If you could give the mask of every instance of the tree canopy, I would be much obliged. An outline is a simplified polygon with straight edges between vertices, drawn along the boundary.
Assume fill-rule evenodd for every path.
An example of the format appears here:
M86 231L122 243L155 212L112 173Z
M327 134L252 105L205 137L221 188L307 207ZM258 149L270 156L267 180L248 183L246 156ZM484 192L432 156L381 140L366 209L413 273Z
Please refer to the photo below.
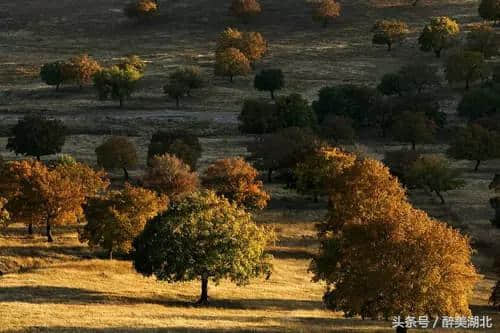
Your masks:
M109 138L96 148L95 151L97 158L97 165L109 170L118 169L123 169L125 178L127 181L129 177L127 169L137 166L138 162L137 151L135 145L127 137L119 136L114 136Z
M392 51L392 44L403 41L409 32L408 26L405 22L398 20L379 20L373 25L372 31L374 34L372 39L372 43L375 44L387 45L388 51Z
M202 153L202 148L197 136L188 132L180 130L164 131L159 130L153 133L148 149L147 157L149 165L152 158L156 155L162 155L166 153L174 155L190 166L192 170L196 169L197 162Z
M425 52L433 51L437 58L441 56L442 51L451 47L455 44L455 40L460 31L459 25L454 20L444 16L436 17L431 18L430 23L425 26L419 37L418 41L420 45L420 49Z

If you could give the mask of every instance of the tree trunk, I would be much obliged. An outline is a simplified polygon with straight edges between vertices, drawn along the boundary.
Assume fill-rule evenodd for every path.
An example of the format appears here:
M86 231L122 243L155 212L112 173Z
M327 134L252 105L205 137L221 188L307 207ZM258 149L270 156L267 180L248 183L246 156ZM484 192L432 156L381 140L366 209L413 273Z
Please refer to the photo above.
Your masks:
M272 169L268 169L268 182L271 183L272 181L272 174L273 170Z
M200 298L197 303L197 304L202 305L207 305L208 303L208 277L207 275L203 275L201 279L201 293Z
M392 43L387 43L388 48L387 49L389 53L392 49Z
M108 252L108 256L109 260L112 260L113 258L113 251L111 248Z
M233 83L233 75L230 75L230 82Z
M33 235L33 225L34 224L30 223L28 225L28 233L29 235Z
M466 82L465 89L465 90L469 90L470 85L469 80L470 79L466 79L465 82Z
M271 90L270 93L272 101L273 100L275 99L274 92L274 90Z
M125 167L123 168L124 174L124 179L125 181L129 180L129 174L126 168Z
M416 143L414 142L410 143L412 144L412 150L415 151L416 149Z
M176 108L179 109L180 107L180 98L178 97L176 97Z
M123 98L119 98L119 107L122 108L123 106Z
M441 204L445 204L445 200L441 193L439 191L435 190L436 195L440 198Z
M56 84L56 92L59 91L60 85L60 83Z
M53 238L51 228L50 220L48 219L47 218L46 230L47 242L53 242Z
M36 156L38 162L39 161L41 160L41 156L39 155Z
M477 160L475 165L474 172L477 172L481 161L479 160Z

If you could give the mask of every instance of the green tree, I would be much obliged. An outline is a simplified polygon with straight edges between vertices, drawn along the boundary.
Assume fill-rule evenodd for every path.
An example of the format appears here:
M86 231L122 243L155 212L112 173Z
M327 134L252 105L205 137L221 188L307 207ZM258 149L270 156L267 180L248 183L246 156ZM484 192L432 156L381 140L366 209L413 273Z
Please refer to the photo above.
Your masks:
M482 161L498 158L500 158L500 136L497 132L490 131L476 124L472 124L455 132L456 134L447 152L450 157L457 159L464 159L477 162L476 163L473 171L478 171L479 166Z
M492 87L482 87L473 89L465 93L458 105L457 110L459 115L473 121L485 117L491 116L497 113L500 109L500 97L499 90Z
M460 173L458 170L451 168L450 162L447 159L440 156L431 154L422 156L414 162L408 171L407 177L410 183L416 186L435 193L440 199L442 204L446 203L441 193L456 189L461 187L465 184L460 178Z
M132 92L136 89L137 82L142 78L142 73L137 70L134 66L125 66L125 68L120 68L120 66L113 66L109 68L103 69L95 74L93 78L94 80L94 85L98 92L99 98L103 100L109 97L119 101L120 108L123 107L124 100L131 97Z
M173 204L168 211L148 222L144 230L134 241L133 263L136 270L146 276L155 275L157 279L169 282L201 280L201 294L198 304L208 304L208 283L210 279L217 284L221 279L228 278L239 285L247 284L249 280L262 274L269 275L271 271L270 256L265 253L265 248L273 239L273 233L262 227L257 226L252 220L251 215L235 204L231 204L227 199L218 197L214 192L206 191L193 194L181 202Z
M316 124L316 116L308 101L299 94L293 93L289 95L277 98L276 103L276 119L278 128L299 127L307 127L314 128Z
M132 242L143 230L146 222L167 209L168 201L167 197L161 197L151 191L126 184L122 190L118 191L111 191L104 195L92 198L87 203L84 210L86 223L79 235L80 242L88 242L91 247L98 246L108 251L109 259L113 259L113 253L116 251L124 253L128 253L132 247Z
M420 94L429 89L439 86L439 78L436 73L436 69L425 63L417 62L417 63L405 65L398 72L385 74L382 78L380 83L377 88L382 93L385 95L397 95L401 97L404 96Z
M481 0L478 9L479 16L486 20L496 21L494 22L496 23L499 19L500 21L500 2L497 0Z
M408 26L405 22L398 20L379 20L373 25L372 32L374 33L372 41L373 44L387 45L388 51L392 51L392 45L397 42L401 43L409 32Z
M148 155L147 153L148 164L150 164L151 159L156 155L173 154L190 166L192 170L196 169L197 162L202 153L202 148L200 143L198 137L194 135L181 130L177 130L173 131L158 131L153 134L148 149Z
M341 116L330 115L323 121L320 127L319 131L322 137L326 139L331 139L337 143L344 142L349 143L353 143L356 138L356 132L353 126L353 120L347 117Z
M276 116L276 105L269 102L255 99L246 99L243 104L242 109L238 117L239 123L239 129L242 133L249 134L261 134L274 132L278 127Z
M418 41L420 45L420 49L425 52L434 51L436 57L440 57L443 50L452 47L455 43L455 39L458 35L460 31L459 25L453 20L447 17L441 16L443 17L435 17L431 19L430 23L425 26L419 37Z
M483 54L478 52L466 51L461 51L448 57L446 64L446 78L450 84L454 82L458 82L465 81L465 89L469 90L470 83L484 77L487 70Z
M424 113L417 113L405 111L398 116L391 129L393 137L397 140L411 143L412 150L415 150L416 144L431 143L434 141L434 135L437 127L433 121L428 119Z
M127 169L136 167L138 162L136 146L126 137L120 136L113 136L105 141L95 149L95 151L97 158L97 164L107 170L122 169L124 173L125 180L129 180L129 175Z
M180 82L186 89L186 93L189 97L192 90L201 88L205 85L205 81L200 67L198 66L185 66L175 70L174 72L169 75L169 80L175 82Z
M274 92L283 88L285 83L284 82L284 77L283 73L281 69L270 69L266 70L263 70L255 76L254 83L254 88L260 91L270 91L271 99L275 100Z
M402 184L408 187L413 187L408 178L408 171L412 166L421 156L421 152L413 150L402 149L400 150L390 151L386 151L384 157L383 162L389 169L392 175L396 176Z
M60 60L55 62L49 63L43 65L40 70L40 76L41 80L47 84L47 85L56 86L56 91L58 91L61 84L67 79L65 69L66 64Z
M143 75L147 66L145 61L141 58L139 56L135 55L132 54L125 57L116 65L119 69L124 70L128 70L126 69L131 68Z
M187 94L188 89L184 82L179 81L170 79L168 83L167 84L163 86L163 90L165 94L166 94L171 98L175 99L176 103L176 108L179 109L180 107L180 99L186 94Z
M60 153L65 141L67 130L62 121L54 119L49 119L41 115L27 115L19 120L17 124L11 128L11 134L5 148L16 153L36 157L39 161L41 156Z
M488 59L498 54L499 48L499 39L495 31L490 25L486 24L478 24L471 27L471 31L467 34L467 38L466 49L475 52L479 52L483 54L484 58Z

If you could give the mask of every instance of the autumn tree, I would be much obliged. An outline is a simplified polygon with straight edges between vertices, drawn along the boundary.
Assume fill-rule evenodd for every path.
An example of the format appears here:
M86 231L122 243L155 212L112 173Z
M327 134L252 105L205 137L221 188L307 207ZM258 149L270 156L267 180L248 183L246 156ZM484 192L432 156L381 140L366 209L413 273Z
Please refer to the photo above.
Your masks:
M479 52L483 54L484 58L488 59L498 54L499 52L500 41L495 31L490 25L486 24L479 24L471 27L471 29L467 36L466 48L468 51Z
M107 251L111 260L114 252L128 253L132 247L132 242L142 231L148 221L167 209L168 201L167 196L160 196L149 190L132 186L127 183L121 191L113 191L90 199L85 206L84 212L86 224L78 235L81 242L87 242L92 247L99 246Z
M379 20L373 25L372 32L374 33L372 41L373 44L387 45L388 51L392 51L392 45L398 42L401 43L409 32L408 26L405 22L397 20Z
M295 169L295 174L297 177L297 191L303 194L312 195L314 202L318 202L319 196L328 194L328 187L335 177L341 174L344 169L350 167L355 160L355 156L340 149L327 146L320 147L313 153L308 155L303 161L298 163Z
M500 3L496 0L481 0L478 9L479 16L486 20L494 21L496 23L499 19L500 21Z
M66 164L59 164L50 169L39 161L31 160L10 162L2 171L2 177L4 181L1 186L2 195L8 200L6 208L11 214L13 221L27 224L31 232L31 225L45 226L48 243L53 241L52 226L77 222L83 213L82 208L88 198L99 193L109 185L104 173L95 171L82 163Z
M255 99L246 99L243 104L242 109L238 117L239 123L239 129L242 133L249 134L261 134L270 133L276 131L278 127L276 116L276 105L268 101L264 101Z
M283 72L279 69L270 69L266 70L263 70L255 76L254 83L254 88L260 91L270 91L271 99L275 100L274 92L283 88L284 86L284 77Z
M231 83L233 80L233 76L244 76L248 75L251 71L250 63L248 59L242 52L235 48L229 48L225 50L216 54L215 74L219 76L224 76L229 77Z
M91 83L94 75L102 69L98 62L86 54L71 57L65 66L68 73L67 76L73 81L81 88L86 85Z
M104 100L110 97L115 100L119 101L120 108L123 107L124 100L130 98L133 92L136 88L137 83L142 77L144 75L133 66L125 66L125 68L116 65L101 70L93 76L94 85L98 92L100 100Z
M438 59L441 55L442 51L453 46L460 31L459 25L453 20L447 17L441 16L443 17L432 17L430 23L425 26L419 37L418 41L420 45L420 49L425 52L433 51Z
M469 315L468 301L478 277L471 261L472 250L468 239L455 230L445 224L430 218L422 211L414 209L407 201L404 190L383 164L371 159L356 159L352 166L343 170L329 186L329 213L326 220L318 225L318 236L321 244L318 255L313 259L311 266L315 281L326 282L326 289L323 299L327 307L336 311L343 311L347 317L359 315L363 318L387 318L398 315L402 316L432 313L438 315Z
M475 81L485 76L486 66L483 55L479 52L465 51L461 51L448 57L446 64L446 78L450 84L456 82L465 82L465 89L469 90L470 83Z
M124 8L124 13L127 18L132 19L139 21L145 21L149 19L155 15L158 11L158 7L156 2L151 0L135 0L128 3Z
M216 161L207 168L203 174L202 178L202 182L205 187L214 191L217 195L222 196L235 203L251 209L262 209L266 207L270 197L263 188L262 182L258 180L259 174L257 170L241 158L224 158Z
M40 70L40 76L41 80L47 84L47 85L56 86L56 91L58 91L61 84L67 80L65 69L66 64L62 61L55 61L57 62L48 63L43 65Z
M142 274L148 276L154 275L157 279L169 282L201 280L201 293L198 304L204 305L208 303L208 284L210 279L216 284L222 279L228 278L239 285L246 285L249 280L262 274L269 276L271 272L270 256L265 253L266 246L273 240L273 233L263 227L257 226L252 220L251 215L243 209L210 191L204 191L191 195L179 203L173 203L168 211L148 222L144 230L134 241L133 261L135 269Z
M471 90L465 93L459 103L457 109L459 115L473 121L477 120L481 118L493 116L495 114L500 110L500 91L498 88L490 87L479 87Z
M408 142L412 145L412 150L415 150L417 144L432 143L434 140L434 135L436 130L436 126L434 122L426 117L425 113L417 113L405 111L398 116L391 129L392 135L395 139L404 142Z
M407 177L412 185L425 189L432 193L433 191L438 197L443 205L446 201L441 193L462 187L464 183L459 177L461 176L459 171L451 167L450 163L447 159L440 156L431 154L422 156L413 163L408 171Z
M479 166L482 161L498 158L500 158L500 136L497 132L490 131L476 124L472 124L465 128L457 130L454 139L453 139L447 152L450 157L457 159L464 159L472 161L475 161L474 171L478 171Z
M192 170L196 169L197 162L202 153L202 148L197 136L181 130L177 130L173 131L158 131L153 134L149 145L147 154L148 164L150 164L151 159L156 155L162 155L166 153L176 156L191 167Z
M147 66L146 61L145 61L140 57L136 55L132 54L125 57L116 65L119 69L124 70L128 70L126 69L131 68L141 74L144 74Z
M251 155L251 159L255 161L254 165L260 170L266 170L268 174L268 181L271 182L273 173L277 171L283 176L287 177L287 185L291 186L293 182L293 171L299 162L303 161L305 157L314 152L317 148L321 146L321 140L308 128L301 128L293 127L280 130L275 133L265 135L248 144L247 148Z
M313 9L313 20L322 23L323 27L327 27L328 23L332 21L340 15L341 9L341 5L337 2L333 0L319 0L313 3L314 8Z
M5 207L7 202L7 199L0 197L0 228L6 226L10 220L10 215L8 211L7 211Z
M178 202L188 195L196 191L199 187L199 181L198 174L192 171L190 167L180 159L173 155L167 154L162 155L154 155L147 168L146 173L143 178L143 185L147 188L151 189L158 193L168 196L171 201Z
M244 23L249 23L250 19L260 14L262 10L260 4L258 0L232 0L230 8L230 13L234 16L242 19Z
M267 42L261 34L257 32L240 32L239 30L231 28L227 28L219 35L216 46L216 55L225 51L230 48L234 48L240 51L248 60L250 64L252 64L261 59L267 51Z
M62 121L55 119L50 119L38 114L24 116L11 128L6 149L22 155L33 156L40 160L41 156L60 153L65 141L67 130Z
M349 143L353 143L356 137L356 131L353 126L353 122L351 118L343 116L329 115L325 119L322 123L319 130L320 133L323 138L330 139L337 143L344 142Z
M97 158L97 165L102 167L107 170L122 169L124 173L125 180L129 180L129 175L127 169L136 167L138 162L136 146L127 137L119 136L113 136L105 141L95 149L95 151Z

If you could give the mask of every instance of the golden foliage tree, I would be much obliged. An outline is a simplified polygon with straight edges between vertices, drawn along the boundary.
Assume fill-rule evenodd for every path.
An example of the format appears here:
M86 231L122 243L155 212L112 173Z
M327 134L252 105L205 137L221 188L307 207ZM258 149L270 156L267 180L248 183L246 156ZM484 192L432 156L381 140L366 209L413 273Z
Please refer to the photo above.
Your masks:
M233 82L233 76L245 76L249 74L251 70L250 63L246 56L236 48L229 48L225 50L217 53L216 55L215 74L221 76L226 76L230 78L230 82Z
M243 22L248 23L251 18L256 16L261 13L261 6L258 0L233 0L230 8L230 12L233 16L241 18Z
M143 21L149 19L157 13L158 9L157 2L150 0L140 0L136 1L133 1L127 4L124 8L124 14L130 19L134 19L139 21Z
M320 0L315 3L314 2L313 17L314 20L322 23L325 28L331 20L332 21L340 15L341 7L339 3L333 0Z
M81 88L85 85L92 83L93 75L100 71L101 67L98 62L86 54L75 56L69 59L64 68L67 70L66 76L77 84Z
M441 17L435 17L431 19L429 24L425 25L423 30L419 37L418 42L422 51L427 52L434 51L436 57L440 57L443 50L453 46L456 38L460 31L460 27L456 21L448 17L443 16Z
M111 260L114 251L125 253L129 252L132 246L133 239L142 232L147 221L153 218L158 214L166 210L168 203L168 198L165 196L159 196L155 193L149 190L133 186L126 184L123 190L117 191L111 191L104 195L92 198L88 202L84 210L86 224L79 234L79 238L81 242L88 242L90 246L99 246L108 251L109 257Z
M70 164L62 163L50 169L41 162L30 160L9 162L2 170L2 181L1 190L2 194L8 201L6 207L10 214L13 222L18 222L30 225L45 226L48 242L53 242L52 231L52 225L62 225L76 222L83 214L82 206L88 198L105 189L109 184L104 173L95 171L83 164L79 163Z
M478 277L471 261L471 249L468 238L443 223L432 219L424 212L413 208L407 201L404 190L381 162L369 159L358 159L330 184L329 211L328 219L319 225L320 250L311 265L315 281L324 281L327 285L324 300L329 308L344 312L348 316L360 315L364 317L385 318L396 315L421 315L442 316L469 315L468 301Z
M177 201L181 200L187 195L197 190L199 186L199 181L198 174L192 171L189 165L188 165L174 155L166 154L162 155L155 155L151 160L144 177L143 178L143 183L145 187L153 190L159 193L167 195L172 201Z
M264 190L262 182L258 180L259 172L242 158L226 158L215 162L207 168L202 178L203 185L228 199L248 208L255 208L262 209L266 207L270 197Z
M406 36L409 32L408 26L405 22L397 20L379 20L373 25L372 31L374 34L372 41L373 44L378 44L387 45L388 51L392 51L392 45L397 42L402 42Z
M226 28L220 35L217 41L216 49L216 53L222 52L229 48L233 48L237 49L244 54L247 59L252 63L261 59L267 50L267 42L259 32L240 32L239 30L231 28Z

